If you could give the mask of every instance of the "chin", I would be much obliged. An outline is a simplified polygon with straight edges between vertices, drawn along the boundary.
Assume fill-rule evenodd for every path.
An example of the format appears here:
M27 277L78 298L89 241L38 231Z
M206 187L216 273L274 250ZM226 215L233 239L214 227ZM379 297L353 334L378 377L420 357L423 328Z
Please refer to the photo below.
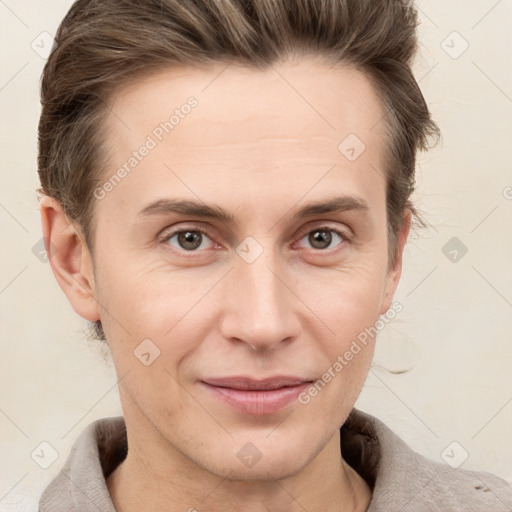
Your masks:
M248 482L260 481L261 482L272 482L293 476L301 471L301 469L305 466L306 462L293 461L288 458L283 457L275 458L271 461L264 462L261 460L254 466L249 468L245 468L240 464L232 464L228 467L226 472L221 475L227 480L233 481Z
M254 440L254 444L249 440L245 440L241 443L237 442L229 446L218 446L219 453L211 450L208 459L196 459L196 463L209 472L231 481L268 481L268 482L292 476L300 472L314 456L313 452L309 458L304 455L308 452L304 448L304 443L299 442L286 445L282 442L279 449L262 440ZM297 450L297 446L302 446L302 450Z

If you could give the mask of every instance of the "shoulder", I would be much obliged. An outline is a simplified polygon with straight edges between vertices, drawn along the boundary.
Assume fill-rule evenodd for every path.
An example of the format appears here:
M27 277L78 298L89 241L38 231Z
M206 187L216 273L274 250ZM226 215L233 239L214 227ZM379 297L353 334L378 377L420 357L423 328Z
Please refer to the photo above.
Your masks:
M467 470L462 468L452 468L448 464L431 460L415 452L387 426L380 420L364 412L354 409L342 428L347 430L343 433L342 452L345 445L351 454L347 461L359 472L373 483L373 496L368 512L378 512L398 509L402 512L424 512L438 510L445 512L478 511L512 512L512 486L501 478L488 472ZM363 448L359 453L354 443ZM351 443L350 439L360 439Z
M39 512L76 512L88 510L101 510L107 512L115 512L106 484L106 476L123 460L127 453L126 430L125 420L122 416L99 419L87 425L73 444L64 465L42 493L39 503Z

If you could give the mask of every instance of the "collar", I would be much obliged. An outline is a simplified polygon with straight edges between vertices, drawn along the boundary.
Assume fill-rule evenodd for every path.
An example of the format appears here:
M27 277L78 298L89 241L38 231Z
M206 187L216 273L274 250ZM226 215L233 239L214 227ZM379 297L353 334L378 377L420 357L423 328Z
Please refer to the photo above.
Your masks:
M353 408L340 430L340 448L344 458L368 483L374 494L367 512L383 512L399 510L403 512L428 512L435 510L459 512L463 510L479 511L512 512L512 486L500 478L489 473L453 468L443 462L432 461L415 452L380 420L368 414ZM99 419L88 425L76 440L63 467L42 494L39 505L39 512L116 512L106 485L106 478L127 455L127 441L125 419L121 416Z

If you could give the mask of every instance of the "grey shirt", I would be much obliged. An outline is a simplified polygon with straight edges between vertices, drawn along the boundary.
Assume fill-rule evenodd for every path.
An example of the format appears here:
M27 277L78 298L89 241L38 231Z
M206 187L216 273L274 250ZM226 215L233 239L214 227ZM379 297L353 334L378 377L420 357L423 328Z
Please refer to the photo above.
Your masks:
M502 479L487 472L455 469L442 461L434 462L413 451L380 420L354 408L341 428L341 452L345 460L367 481L373 492L372 500L366 512L430 512L434 511L451 512L512 512L512 486ZM88 425L76 440L62 469L43 492L39 503L39 512L115 512L106 484L106 478L127 455L127 438L124 418L120 416L100 419Z

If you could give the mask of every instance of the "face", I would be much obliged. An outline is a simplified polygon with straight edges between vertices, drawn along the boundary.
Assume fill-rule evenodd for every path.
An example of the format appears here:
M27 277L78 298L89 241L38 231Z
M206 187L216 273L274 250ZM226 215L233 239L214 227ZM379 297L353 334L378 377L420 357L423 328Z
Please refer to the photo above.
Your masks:
M343 66L333 70L318 61L305 59L262 71L220 65L207 69L182 68L159 72L122 89L112 102L112 112L105 125L111 162L96 192L94 274L89 275L98 315L107 337L119 380L120 394L129 434L140 457L170 452L214 474L236 478L278 477L299 471L323 451L347 417L360 392L371 363L375 339L370 340L340 371L332 368L363 330L372 326L390 306L401 268L387 270L386 205L384 167L383 109L368 79L358 71ZM282 392L231 392L203 383L210 379L242 376L258 380L276 376L292 376L309 383ZM262 454L260 460L251 468L241 462L244 450ZM331 367L331 379L311 394L311 381L319 381Z

